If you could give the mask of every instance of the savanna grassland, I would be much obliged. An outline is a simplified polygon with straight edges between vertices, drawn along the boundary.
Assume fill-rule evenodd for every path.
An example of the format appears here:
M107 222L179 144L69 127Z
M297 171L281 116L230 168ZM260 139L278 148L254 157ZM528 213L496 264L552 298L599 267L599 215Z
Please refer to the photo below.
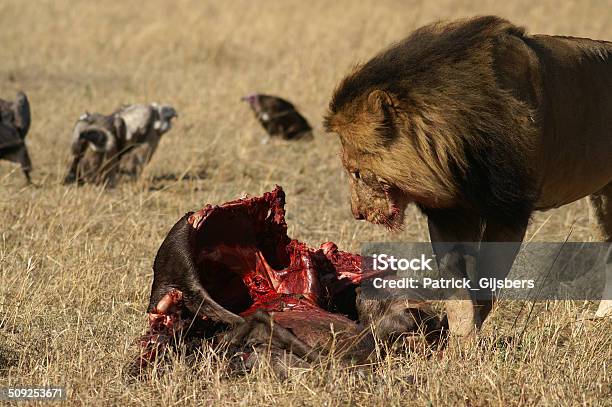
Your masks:
M122 371L138 352L134 340L143 332L154 256L167 231L185 212L250 194L255 195L281 184L286 191L289 234L314 246L330 239L346 250L358 251L364 241L427 241L425 220L413 209L408 211L404 231L391 236L383 228L354 221L350 213L347 181L338 156L339 142L322 131L321 120L335 84L353 66L420 25L436 20L495 13L535 32L612 39L612 1L599 1L305 1L70 1L66 0L0 1L0 97L12 99L16 90L23 89L31 99L33 119L27 141L34 166L34 186L27 186L17 166L0 161L0 386L62 384L69 390L66 404L85 405L431 405L612 405L612 322L608 320L579 325L573 323L577 314L597 308L595 303L541 303L513 304L496 308L482 331L482 343L463 353L455 351L438 358L388 356L359 372L345 370L332 360L313 370L295 370L287 381L276 380L265 368L245 377L225 378L222 363L212 354L203 355L195 367L178 360L166 375L139 382L126 381ZM67 187L60 184L67 170L72 126L83 111L109 113L122 103L171 102L180 115L141 179L109 190L93 186ZM261 142L266 136L240 97L254 91L276 94L292 100L314 126L314 142ZM552 241L596 239L585 201L534 216L527 239Z

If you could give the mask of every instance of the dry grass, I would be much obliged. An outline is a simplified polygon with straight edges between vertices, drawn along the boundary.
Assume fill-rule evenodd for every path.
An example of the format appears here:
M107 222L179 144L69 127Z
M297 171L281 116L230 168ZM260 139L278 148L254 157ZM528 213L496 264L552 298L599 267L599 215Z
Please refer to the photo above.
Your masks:
M366 59L384 45L433 20L494 12L529 27L530 31L612 39L611 1L517 2L478 1L296 2L206 2L196 1L98 2L44 1L5 1L0 4L0 96L11 96L16 89L24 89L32 100L34 120L28 139L38 187L24 187L20 172L8 163L0 162L0 385L57 383L68 387L68 404L155 405L285 404L290 405L414 404L419 405L544 405L611 404L612 337L610 320L580 328L571 323L576 314L594 304L540 303L529 321L523 316L515 327L513 318L521 303L496 309L483 333L484 344L463 355L452 352L437 360L420 357L386 358L360 373L333 367L294 372L287 382L276 381L265 369L245 378L225 380L213 355L204 356L194 368L177 361L169 375L139 383L127 383L121 376L122 367L135 355L134 339L144 330L152 260L166 232L185 211L235 198L246 192L256 195L280 183L287 192L290 235L314 245L331 239L345 249L359 251L361 241L427 240L426 226L416 211L409 211L406 230L391 237L378 227L354 222L350 215L346 182L337 157L338 141L322 134L320 120L335 83L357 61ZM108 112L120 104L155 100L175 104L181 115L174 130L167 135L143 180L107 192L95 187L69 188L58 185L66 170L71 126L84 110ZM264 134L238 97L255 90L278 94L293 99L316 128L314 143L261 143ZM539 240L562 241L572 228L571 240L593 240L586 204L581 202L535 217L529 233Z

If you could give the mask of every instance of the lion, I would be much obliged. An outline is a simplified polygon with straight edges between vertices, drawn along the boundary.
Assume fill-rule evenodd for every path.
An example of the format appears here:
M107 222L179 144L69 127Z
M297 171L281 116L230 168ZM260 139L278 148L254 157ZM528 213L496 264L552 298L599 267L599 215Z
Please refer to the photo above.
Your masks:
M351 204L354 217L394 229L401 227L406 206L414 202L427 217L431 242L442 272L455 277L473 276L484 264L493 265L506 276L513 263L533 211L555 208L589 196L604 240L612 243L612 43L582 38L526 34L525 30L499 17L485 16L447 23L435 23L421 28L353 70L335 89L324 122L327 131L338 135L341 140L343 165L350 175ZM492 308L494 298L476 301L466 289L457 289L449 297L446 306L450 331L458 337L473 337ZM612 312L612 273L607 272L605 293L596 315L603 316ZM479 242L513 242L512 249L501 252L493 247L480 248ZM445 242L473 242L471 246L442 244Z

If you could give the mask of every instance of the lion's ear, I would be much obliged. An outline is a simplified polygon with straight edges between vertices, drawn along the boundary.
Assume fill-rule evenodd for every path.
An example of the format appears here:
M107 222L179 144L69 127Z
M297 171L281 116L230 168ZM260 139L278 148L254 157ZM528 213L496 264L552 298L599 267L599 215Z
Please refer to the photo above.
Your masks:
M386 91L376 89L378 90L371 91L368 96L367 99L368 110L372 113L379 116L383 119L387 118L389 114L394 114L395 110L398 105L397 99L393 95Z

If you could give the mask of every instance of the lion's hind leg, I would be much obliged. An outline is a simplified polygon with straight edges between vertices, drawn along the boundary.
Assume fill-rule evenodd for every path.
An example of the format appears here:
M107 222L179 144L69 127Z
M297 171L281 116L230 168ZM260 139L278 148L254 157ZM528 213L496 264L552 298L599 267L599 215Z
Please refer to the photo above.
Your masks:
M612 243L612 183L610 183L599 191L589 196L589 200L597 219L600 233L603 241ZM612 244L607 253L606 280L601 302L595 315L597 317L612 316Z

